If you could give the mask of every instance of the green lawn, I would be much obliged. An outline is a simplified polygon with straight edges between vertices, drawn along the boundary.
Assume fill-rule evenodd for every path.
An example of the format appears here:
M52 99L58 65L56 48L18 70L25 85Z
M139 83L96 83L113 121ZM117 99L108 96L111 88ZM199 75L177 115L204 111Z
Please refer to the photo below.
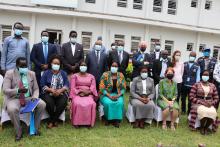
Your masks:
M92 146L97 147L112 147L118 146L122 147L126 146L131 147L135 146L142 147L155 147L157 143L161 143L169 147L197 147L198 143L203 143L207 145L207 147L220 147L220 132L207 136L203 136L198 133L200 132L192 132L188 129L186 115L180 117L180 122L179 126L175 132L169 131L162 131L161 126L157 128L155 123L147 127L143 130L139 129L133 129L126 119L124 119L119 129L115 128L111 126L107 127L101 122L97 120L95 127L91 129L82 128L80 129L76 129L71 126L68 118L63 126L62 124L58 127L50 130L46 129L46 122L42 123L41 128L42 135L38 137L31 137L27 136L26 131L23 140L19 142L14 142L14 131L11 125L4 125L3 129L0 133L0 147L15 146L23 147L24 146L42 146L40 147L48 146L69 147L67 146L76 147L82 147L86 146L88 147ZM128 96L125 98L128 99Z

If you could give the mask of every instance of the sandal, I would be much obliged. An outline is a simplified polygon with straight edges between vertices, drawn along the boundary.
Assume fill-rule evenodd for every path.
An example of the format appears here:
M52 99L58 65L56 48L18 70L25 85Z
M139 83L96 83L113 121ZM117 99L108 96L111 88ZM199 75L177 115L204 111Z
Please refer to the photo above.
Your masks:
M171 125L171 130L174 131L175 131L175 125L173 125L175 124Z
M162 128L163 130L167 130L167 125L166 124L162 124Z

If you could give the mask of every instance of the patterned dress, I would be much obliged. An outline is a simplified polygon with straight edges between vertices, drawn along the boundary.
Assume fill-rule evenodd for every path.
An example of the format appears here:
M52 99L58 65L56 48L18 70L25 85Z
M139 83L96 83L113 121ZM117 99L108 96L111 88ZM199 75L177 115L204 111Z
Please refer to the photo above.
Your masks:
M102 76L100 82L100 101L104 107L104 117L108 120L113 120L117 119L118 120L122 120L123 116L124 106L124 94L126 90L126 82L124 77L123 74L118 72L117 75L116 89L117 92L112 93L113 88L113 84L112 75L110 71L109 72L105 72ZM115 101L112 100L108 97L107 96L108 93L113 96L114 95L121 94L121 96Z
M170 101L174 98L177 98L177 86L176 82L172 81L172 84L171 82L170 84L168 79L164 79L159 82L159 98L157 99L157 103L159 107L163 110L169 107L168 103L164 100L163 99L162 97L164 97L168 100ZM173 108L177 110L179 110L179 106L176 100L175 101L173 105Z

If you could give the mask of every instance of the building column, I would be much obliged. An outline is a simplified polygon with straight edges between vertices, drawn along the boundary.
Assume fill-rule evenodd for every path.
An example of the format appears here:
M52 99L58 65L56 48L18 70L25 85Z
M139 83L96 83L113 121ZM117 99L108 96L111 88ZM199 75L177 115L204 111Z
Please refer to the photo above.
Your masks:
M34 13L32 13L31 18L31 19L30 34L29 32L30 35L29 40L30 46L32 49L32 47L35 42L35 38L36 32L35 34L36 30L36 14Z

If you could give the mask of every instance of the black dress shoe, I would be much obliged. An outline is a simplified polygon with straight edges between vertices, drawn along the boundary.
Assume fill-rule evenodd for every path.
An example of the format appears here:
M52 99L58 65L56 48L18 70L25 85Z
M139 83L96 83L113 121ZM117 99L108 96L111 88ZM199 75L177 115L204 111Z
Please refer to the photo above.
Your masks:
M35 136L41 136L41 132L38 130L36 130Z
M19 129L18 133L16 134L15 139L16 142L21 140L22 136L22 129Z

